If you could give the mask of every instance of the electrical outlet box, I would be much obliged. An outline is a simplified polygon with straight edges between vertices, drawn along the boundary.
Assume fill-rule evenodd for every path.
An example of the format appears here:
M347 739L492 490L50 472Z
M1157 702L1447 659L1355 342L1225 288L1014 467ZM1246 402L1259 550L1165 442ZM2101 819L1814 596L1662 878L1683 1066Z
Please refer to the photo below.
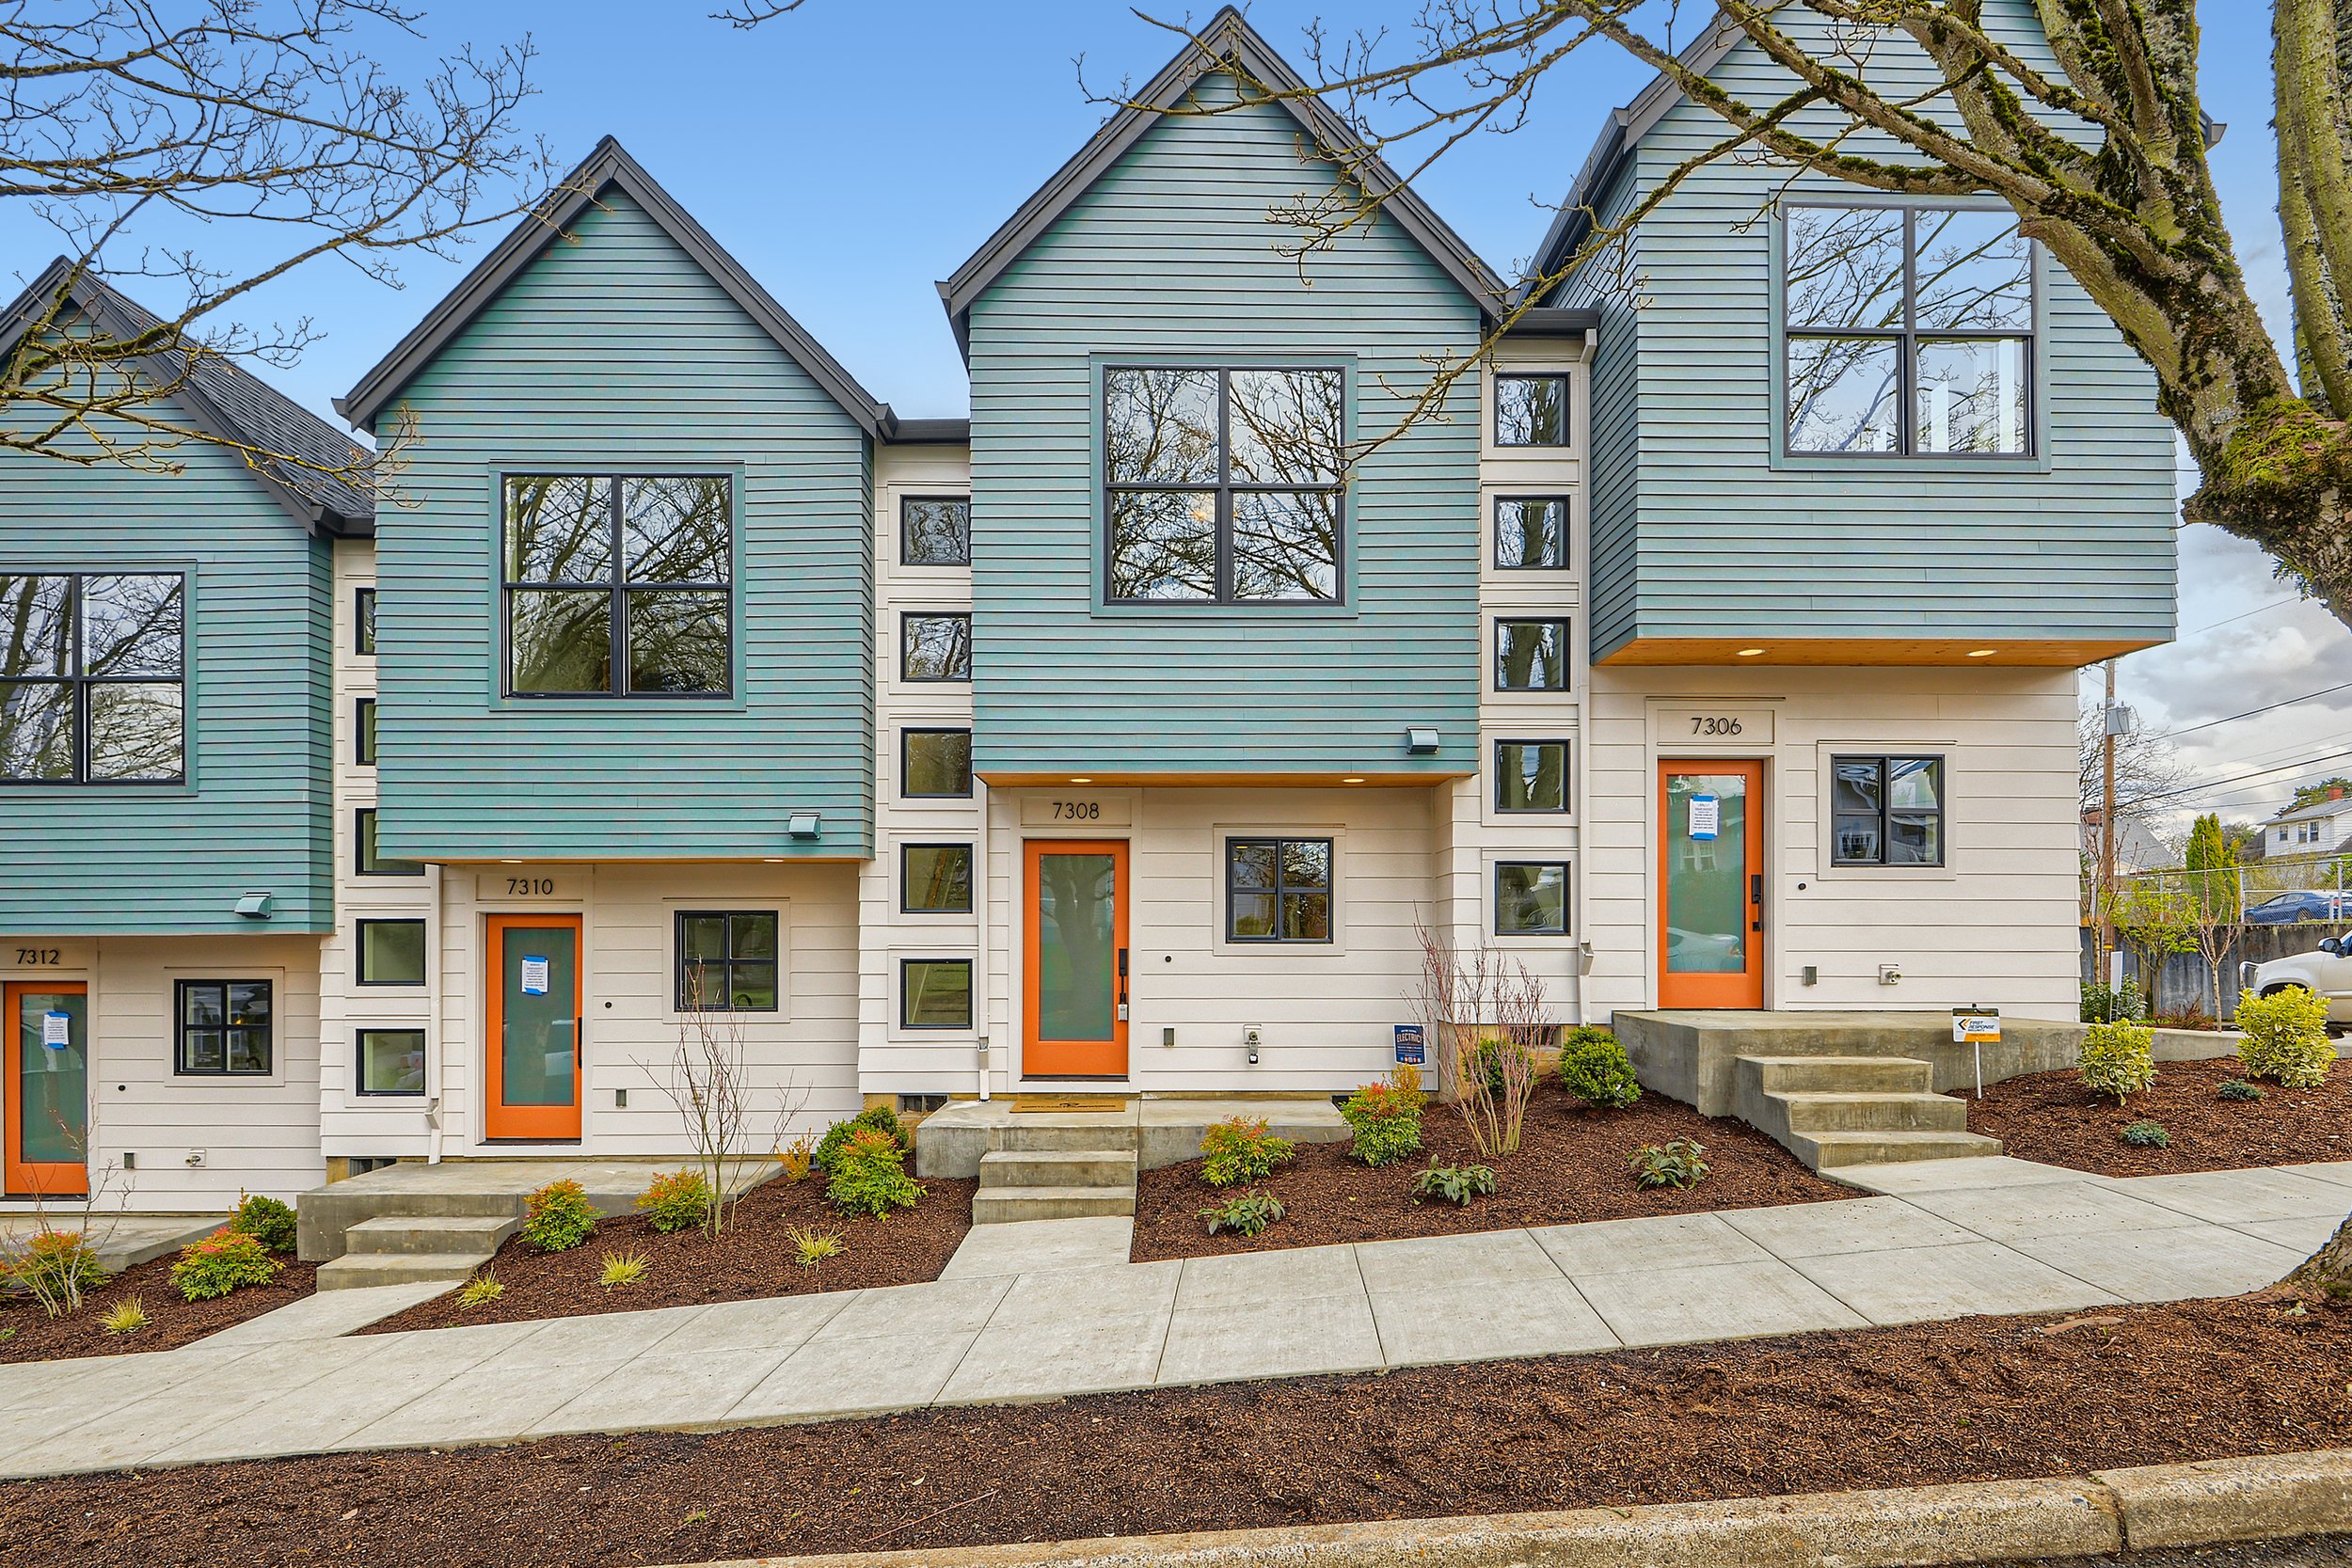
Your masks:
M614 1103L616 1109L626 1109L628 1104L628 1091L626 1087L614 1089Z
M200 1148L192 1148L187 1151L184 1162L187 1166L194 1168L206 1166L207 1161L207 1151Z
M1245 1026L1243 1033L1243 1043L1251 1051L1259 1050L1263 1044L1263 1026Z
M1164 1048L1172 1048L1177 1044L1176 1030L1174 1026L1164 1026L1162 1030L1162 1043Z
M125 1171L137 1169L137 1156L135 1151L124 1151L121 1156L121 1166Z
M1819 985L1819 968L1815 965L1804 965L1802 970L1802 984L1808 987Z
M1899 984L1902 977L1899 965L1890 963L1878 965L1878 980L1883 986L1891 986Z

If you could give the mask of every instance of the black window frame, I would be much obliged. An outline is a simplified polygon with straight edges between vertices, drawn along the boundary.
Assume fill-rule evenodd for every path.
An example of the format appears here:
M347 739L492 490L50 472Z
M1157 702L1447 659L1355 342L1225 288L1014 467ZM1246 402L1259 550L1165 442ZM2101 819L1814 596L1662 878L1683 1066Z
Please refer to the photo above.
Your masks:
M377 589L376 585L356 587L354 594L354 655L360 657L375 657L377 649L376 621Z
M274 980L249 977L215 979L178 978L174 984L174 1030L173 1072L174 1077L257 1079L276 1076L275 1030L277 1016ZM190 992L200 989L219 991L222 1022L217 1030L221 1037L221 1068L191 1067L188 1062L188 1000ZM229 1023L229 1000L231 987L257 987L264 998L265 1021L260 1025ZM258 1068L232 1068L231 1035L252 1036L259 1029L263 1065Z
M970 567L971 562L971 497L967 494L910 494L899 497L899 565L919 570L951 570ZM963 509L962 550L960 558L952 561L916 560L909 548L910 538L909 520L912 508L917 505L940 505L944 504L961 505Z
M902 800L968 800L973 798L972 727L967 725L911 725L900 728L898 787ZM931 735L959 735L965 738L965 758L963 786L961 790L941 792L916 791L910 788L909 744L914 736Z
M1342 445L1351 439L1353 403L1350 368L1337 363L1233 361L1212 364L1133 361L1104 365L1098 388L1102 402L1096 420L1096 436L1103 449L1100 534L1103 551L1101 592L1104 605L1121 608L1327 611L1349 605L1349 483L1345 471L1329 486L1238 483L1233 482L1231 434L1231 383L1233 373L1337 373L1341 378ZM1111 376L1121 372L1210 373L1216 376L1218 477L1214 483L1114 483L1108 472L1108 429ZM1216 496L1216 594L1193 599L1117 596L1111 590L1116 495L1120 493L1175 494L1210 491ZM1327 490L1333 499L1332 596L1326 598L1243 598L1234 594L1234 496L1244 494L1311 494Z
M1492 561L1495 570L1508 572L1566 571L1572 568L1570 531L1574 514L1572 496L1559 493L1543 494L1507 494L1495 497L1490 517L1493 538ZM1504 507L1530 504L1556 505L1562 510L1558 538L1560 559L1556 562L1510 564L1502 561L1501 515Z
M423 919L412 917L363 918L355 922L352 972L354 986L397 989L420 989L429 982L433 958L429 923ZM370 927L414 927L419 930L421 961L420 977L415 980L371 979L367 975L368 932Z
M941 1032L945 1033L970 1032L976 1027L974 990L975 959L968 956L944 955L900 956L898 961L898 1027L903 1031ZM918 1023L910 1020L908 1008L912 990L906 982L909 967L918 965L961 966L966 974L965 1014L961 1022L937 1023Z
M969 685L973 680L972 613L968 610L914 610L901 611L900 625L898 676L902 683L930 685ZM962 624L962 673L944 675L917 675L910 673L911 637L914 625L919 621L957 621Z
M150 569L128 565L109 570L47 570L35 567L0 569L0 577L65 579L72 656L69 673L0 677L0 685L66 687L72 729L72 775L64 778L16 777L0 774L0 788L122 787L138 788L185 788L189 783L189 651L192 612L191 572L179 568ZM91 676L84 673L87 657L84 583L89 578L171 578L177 581L180 630L177 673L167 678L151 674ZM90 769L92 689L100 686L175 686L179 693L179 769L169 776L133 778L93 776Z
M354 705L354 766L377 767L376 718L377 698L369 696L356 698Z
M783 1009L784 981L784 928L779 908L679 909L674 912L673 934L674 1011L682 1014L780 1014ZM714 964L723 969L727 979L722 994L730 999L725 1006L693 1006L689 988L685 924L689 919L722 920L726 951L723 958L693 960L707 966ZM764 1006L737 1006L732 1004L735 972L739 965L763 965L773 971L770 1003ZM764 919L771 923L771 956L765 958L736 954L736 922L740 919Z
M1330 836L1309 834L1244 834L1225 837L1222 851L1222 881L1225 895L1224 941L1229 943L1254 946L1330 946L1337 942L1338 920L1336 840ZM1295 937L1284 934L1282 915L1283 898L1292 894L1321 894L1325 899L1325 933L1320 937ZM1314 844L1322 847L1327 872L1322 885L1303 884L1294 887L1287 881L1285 847L1296 844ZM1234 850L1246 847L1270 847L1274 850L1275 880L1272 886L1237 885L1234 876ZM1273 896L1275 912L1272 931L1263 936L1241 936L1235 932L1235 895Z
M1497 938L1533 938L1565 937L1570 934L1573 863L1565 857L1541 859L1513 857L1495 861L1492 879L1491 926ZM1502 922L1503 901L1503 876L1506 868L1532 867L1540 870L1557 869L1560 873L1560 925L1556 927L1505 929Z
M1917 459L2002 463L2034 462L2039 459L2041 403L2035 392L2044 315L2040 243L2026 235L2028 324L2024 330L1919 326L1917 305L1917 224L1920 214L1982 214L2000 217L2008 210L1980 206L1809 199L1786 202L1777 225L1779 278L1775 315L1780 341L1776 366L1780 411L1777 445L1782 457L1798 461L1864 462ZM1795 324L1788 317L1789 213L1794 210L1895 213L1902 215L1902 324L1895 328ZM1789 395L1790 344L1803 339L1864 339L1895 342L1898 354L1896 404L1898 444L1893 451L1804 449L1791 444ZM2021 378L2026 400L2022 450L2016 451L1926 451L1917 444L1918 345L1921 341L2023 341Z
M1492 671L1493 689L1498 692L1518 693L1565 693L1573 689L1574 667L1573 617L1559 615L1502 615L1493 618ZM1560 629L1560 682L1556 685L1505 685L1505 628L1516 626L1557 626Z
M354 807L354 875L359 877L389 878L414 878L425 875L425 863L383 855L378 846L371 857L371 848L380 841L379 806ZM413 869L382 869L386 863ZM371 858L377 863L371 867Z
M899 913L913 915L967 915L974 912L977 877L977 846L972 840L957 841L920 841L900 843L898 859ZM953 850L962 852L966 865L964 891L965 902L960 907L937 906L914 906L908 895L914 884L908 863L908 853L914 850Z
M1495 773L1494 808L1499 815L1559 817L1572 816L1575 808L1575 794L1572 771L1574 741L1563 736L1513 736L1495 738L1490 754ZM1557 746L1562 749L1561 782L1562 803L1558 806L1514 806L1505 804L1503 799L1504 781L1508 776L1501 753L1505 746L1525 747Z
M1492 443L1497 449L1518 451L1562 451L1573 449L1573 379L1570 372L1563 371L1498 371L1494 376L1494 407L1490 429ZM1554 381L1560 384L1560 412L1561 436L1557 442L1534 441L1505 441L1502 422L1503 411L1502 390L1503 383Z
M1949 862L1948 754L1918 752L1854 752L1832 754L1828 793L1831 865L1839 868L1903 871L1942 868ZM1850 764L1874 764L1878 770L1878 855L1873 858L1849 858L1841 854L1837 824L1841 816L1860 816L1867 814L1839 810L1836 794L1840 768ZM1932 811L1895 807L1890 784L1894 764L1923 763L1931 765L1936 804ZM1932 860L1896 860L1888 858L1888 847L1894 843L1893 823L1898 816L1907 818L1932 816L1938 855Z
M405 1026L362 1026L354 1031L355 1053L353 1069L353 1091L360 1097L415 1099L426 1095L429 1077L430 1037L425 1028ZM418 1088L413 1089L381 1089L367 1087L367 1043L371 1036L413 1036L418 1042L423 1062Z
M495 532L500 587L500 690L505 699L526 702L649 700L663 702L729 702L736 696L737 666L741 655L741 608L738 594L740 489L735 471L723 468L635 469L548 467L502 469L497 476ZM633 580L628 577L625 543L625 487L630 481L718 480L727 486L727 578L723 580ZM515 480L572 479L607 482L611 556L610 581L517 579L510 576L514 562L508 531L509 486ZM726 683L711 690L637 689L629 684L628 617L629 594L653 592L724 594L727 605ZM517 592L587 592L608 587L611 594L607 653L609 686L603 690L536 691L516 689L513 605Z

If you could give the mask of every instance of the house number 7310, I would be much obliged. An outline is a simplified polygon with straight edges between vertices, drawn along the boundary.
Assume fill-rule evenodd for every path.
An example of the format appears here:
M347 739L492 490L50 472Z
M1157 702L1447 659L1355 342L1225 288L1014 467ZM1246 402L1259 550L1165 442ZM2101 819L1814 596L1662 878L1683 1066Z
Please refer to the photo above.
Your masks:
M1715 716L1692 716L1692 736L1737 736L1742 733L1741 721L1737 717Z

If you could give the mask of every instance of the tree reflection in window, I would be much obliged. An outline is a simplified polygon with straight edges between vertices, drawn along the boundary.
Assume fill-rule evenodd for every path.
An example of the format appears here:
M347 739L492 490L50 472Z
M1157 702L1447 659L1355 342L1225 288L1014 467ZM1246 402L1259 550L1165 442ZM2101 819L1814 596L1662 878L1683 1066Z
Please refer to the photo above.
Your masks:
M176 783L184 779L184 581L179 574L128 573L0 574L0 783Z
M731 481L724 476L511 475L505 482L504 546L509 686L516 694L723 694L731 688Z

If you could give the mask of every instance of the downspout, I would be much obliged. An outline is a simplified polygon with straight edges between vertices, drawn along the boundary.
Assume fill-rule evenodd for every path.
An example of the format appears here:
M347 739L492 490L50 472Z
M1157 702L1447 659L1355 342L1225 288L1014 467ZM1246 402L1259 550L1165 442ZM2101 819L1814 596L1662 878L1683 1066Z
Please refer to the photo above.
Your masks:
M1584 455L1581 477L1584 504L1572 509L1584 536L1576 543L1576 560L1584 563L1579 620L1586 628L1587 649L1583 663L1584 680L1578 703L1579 714L1573 764L1578 847L1570 894L1577 942L1572 951L1576 973L1575 1025L1581 1028L1591 1021L1585 991L1594 962L1594 946L1588 923L1591 827L1590 759L1594 721L1594 697L1590 653L1591 537L1590 502L1595 484L1590 430L1590 410L1597 348L1595 331L1588 327L1582 334L1581 376L1586 416L1578 434Z
M976 854L974 901L977 922L973 1006L977 1028L976 1053L978 1099L985 1103L992 1099L990 1062L990 934L992 912L990 793L987 783L976 775L973 781L979 823Z
M442 868L437 864L430 871L430 892L432 905L428 919L427 1003L427 1057L428 1095L425 1109L428 1135L428 1165L440 1164L443 1156L443 1127L441 1088L443 1012L442 1002L441 927L445 904Z

